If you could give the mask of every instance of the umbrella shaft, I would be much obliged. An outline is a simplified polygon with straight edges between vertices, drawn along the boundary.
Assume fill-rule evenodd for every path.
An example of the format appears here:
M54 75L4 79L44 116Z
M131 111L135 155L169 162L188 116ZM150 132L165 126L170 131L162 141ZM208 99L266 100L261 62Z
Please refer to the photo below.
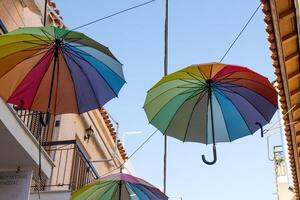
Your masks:
M212 131L212 135L213 145L217 144L216 143L215 140L214 125L213 115L212 100L212 88L211 83L209 83L208 88L208 92L210 104L210 112L211 116L210 114L211 120Z
M121 196L122 188L122 181L120 181L119 184L119 200L121 200Z
M50 113L51 101L52 97L53 85L56 68L57 61L58 57L58 48L59 48L57 44L55 45L54 60L54 61L51 81L50 87L50 91L49 95L48 104L47 108L49 113Z

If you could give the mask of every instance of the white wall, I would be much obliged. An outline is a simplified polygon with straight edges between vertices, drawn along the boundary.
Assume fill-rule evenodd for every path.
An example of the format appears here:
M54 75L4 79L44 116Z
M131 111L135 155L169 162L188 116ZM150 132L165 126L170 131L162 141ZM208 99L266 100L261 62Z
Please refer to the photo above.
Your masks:
M50 191L46 192L40 192L40 199L38 193L36 192L30 194L30 200L70 200L71 196L71 192L69 191Z

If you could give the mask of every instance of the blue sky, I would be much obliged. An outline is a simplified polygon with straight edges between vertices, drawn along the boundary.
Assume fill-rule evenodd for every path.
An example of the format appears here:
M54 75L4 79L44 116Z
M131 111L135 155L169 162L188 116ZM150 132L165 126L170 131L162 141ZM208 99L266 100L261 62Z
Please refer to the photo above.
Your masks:
M121 134L128 131L143 131L142 135L126 136L126 149L129 155L156 129L149 124L142 108L147 90L163 76L164 24L164 0L158 0L146 6L111 18L78 30L84 33L110 48L115 55L124 65L124 71L127 83L122 90L118 99L114 99L105 106L115 119L119 121ZM168 150L168 167L167 192L170 197L182 197L186 200L242 200L274 200L275 185L274 166L267 158L267 150L266 139L261 139L257 134L230 143L218 144L218 163L212 166L205 166L200 159L202 154L211 155L211 147L200 144L186 143L170 138ZM229 0L225 1L219 0L202 1L198 0L170 0L169 33L169 71L173 72L192 64L219 61L231 43L259 4L259 0ZM261 8L236 44L224 60L224 63L236 64L246 66L266 76L272 81L274 78ZM140 0L88 0L84 1L56 0L58 6L66 24L70 29L121 10L145 2ZM163 155L163 136L158 132L131 160L138 175L162 189ZM280 144L280 137L276 136L271 139L271 145ZM279 116L274 116L276 121Z

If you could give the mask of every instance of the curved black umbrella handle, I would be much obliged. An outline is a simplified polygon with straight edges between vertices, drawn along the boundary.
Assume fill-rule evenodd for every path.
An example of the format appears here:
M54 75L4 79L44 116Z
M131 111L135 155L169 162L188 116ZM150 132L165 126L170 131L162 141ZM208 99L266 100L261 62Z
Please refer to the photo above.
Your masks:
M258 122L254 123L259 126L261 130L261 137L264 137L264 133L262 124Z
M202 159L204 163L208 165L212 165L216 163L217 159L217 156L216 147L217 146L213 145L213 161L207 161L204 154L203 156L202 154Z

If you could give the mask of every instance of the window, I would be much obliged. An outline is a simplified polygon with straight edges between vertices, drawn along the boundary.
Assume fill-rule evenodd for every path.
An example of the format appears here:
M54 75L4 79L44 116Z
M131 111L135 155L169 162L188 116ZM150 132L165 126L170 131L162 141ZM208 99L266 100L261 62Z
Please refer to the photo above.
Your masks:
M0 35L1 35L8 32L6 28L0 18Z

